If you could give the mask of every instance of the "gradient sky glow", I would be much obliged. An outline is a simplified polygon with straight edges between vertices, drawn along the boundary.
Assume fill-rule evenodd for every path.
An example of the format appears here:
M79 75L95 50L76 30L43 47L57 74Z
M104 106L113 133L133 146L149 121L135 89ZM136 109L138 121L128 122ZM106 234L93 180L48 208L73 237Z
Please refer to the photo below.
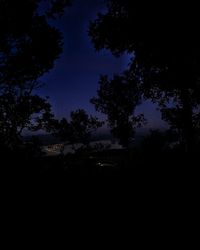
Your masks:
M96 113L93 105L89 101L92 97L96 95L96 91L98 86L99 74L107 74L111 76L122 72L127 67L130 56L126 55L119 58L114 57L110 52L105 50L98 52L95 51L88 35L88 25L90 20L93 20L98 12L103 10L104 6L103 0L74 0L72 6L68 8L64 17L60 20L56 22L56 26L63 32L64 38L64 44L63 53L55 64L55 68L49 73L44 75L41 79L45 84L39 92L41 95L50 97L50 102L57 118L68 117L71 111L80 108L85 109L88 113L97 115L98 117L102 117L101 115ZM137 110L144 113L148 119L150 127L154 127L163 126L160 120L158 112L155 111L155 106L149 102L139 106Z

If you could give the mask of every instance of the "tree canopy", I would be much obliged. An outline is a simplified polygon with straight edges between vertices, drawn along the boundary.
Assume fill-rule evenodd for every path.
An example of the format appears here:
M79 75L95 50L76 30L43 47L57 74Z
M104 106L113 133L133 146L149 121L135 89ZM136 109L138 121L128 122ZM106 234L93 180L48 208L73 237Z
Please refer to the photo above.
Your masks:
M62 45L63 41L61 32L52 25L51 18L56 18L63 14L65 7L70 4L70 1L60 0L23 0L19 1L9 0L0 0L0 112L0 135L4 144L8 146L15 144L24 128L33 130L40 129L45 124L45 120L51 119L51 108L47 100L33 93L37 88L41 86L39 79L42 75L52 69L55 61L59 56L62 51Z
M140 126L144 121L142 114L137 116L134 114L136 106L141 102L141 94L139 88L139 82L137 73L135 72L126 71L121 75L115 75L111 80L106 76L101 76L99 83L99 88L97 92L97 97L92 98L91 101L95 106L97 110L107 115L107 119L108 123L111 128L111 131L114 136L119 139L120 143L126 147L133 138L135 127Z
M89 34L96 49L98 50L104 48L111 50L113 54L118 55L127 52L133 54L133 65L129 66L134 70L135 66L139 67L141 71L143 96L161 104L162 111L166 120L173 124L171 117L165 115L169 104L173 102L173 108L181 110L181 129L182 137L187 148L190 147L192 137L194 136L195 124L197 124L194 117L198 117L198 107L200 103L200 86L199 82L200 76L200 39L198 34L200 19L197 5L186 2L177 5L168 2L164 3L140 1L120 0L107 0L107 10L104 14L100 13L95 21L91 22L90 27Z
M79 110L72 111L70 115L70 119L68 122L68 120L64 118L59 121L55 121L54 125L55 135L59 137L61 140L70 142L72 144L78 143L82 143L83 145L88 146L89 142L90 142L92 134L100 127L103 125L103 122L99 121L99 119L91 115L88 115L86 111L82 109L77 109Z

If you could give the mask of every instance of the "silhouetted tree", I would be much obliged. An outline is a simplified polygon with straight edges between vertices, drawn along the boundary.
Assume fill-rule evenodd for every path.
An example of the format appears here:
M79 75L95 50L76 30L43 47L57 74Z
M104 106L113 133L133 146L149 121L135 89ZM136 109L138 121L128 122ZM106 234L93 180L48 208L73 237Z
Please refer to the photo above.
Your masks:
M199 123L200 119L200 115L199 111L193 111L191 115L192 119L191 121L186 120L184 124L183 121L185 118L185 111L181 105L177 104L170 108L169 107L161 108L162 118L163 120L167 121L170 126L171 130L177 133L178 137L177 139L180 144L180 146L185 146L184 150L188 151L188 146L190 147L189 150L191 151L195 151L199 150L199 145L198 147L200 140L199 141L200 129ZM186 125L191 126L191 131L187 134L187 138L184 133L186 129L185 127ZM187 123L192 122L192 125Z
M12 95L8 93L0 96L0 132L1 142L7 146L7 147L11 148L16 145L20 140L22 131L25 129L33 131L36 131L40 129L47 129L49 121L54 117L51 113L51 107L49 103L44 99L36 95L24 95L22 96Z
M20 135L24 129L34 130L46 127L48 120L52 118L51 109L46 99L38 96L34 92L41 84L38 79L45 73L52 69L55 61L62 51L62 35L49 21L50 18L55 18L63 13L65 7L71 1L53 0L44 1L42 0L23 0L19 1L9 0L0 0L0 132L1 142L8 147L13 147L20 139Z
M158 130L150 130L150 134L147 135L144 139L142 143L143 145L143 150L147 152L144 152L150 155L154 154L153 156L154 158L157 153L158 157L160 156L158 154L164 151L168 148L169 148L170 144L173 140L172 134L168 134L170 133L168 131L162 132Z
M115 75L111 80L106 76L101 76L99 83L100 84L99 88L97 92L98 96L95 98L91 99L91 101L95 106L97 111L99 111L107 115L107 121L111 129L112 134L119 139L120 144L127 146L134 136L134 128L141 125L144 121L144 117L142 115L134 116L135 107L140 103L141 99L141 93L139 89L139 79L137 79L137 74L132 72L127 71L122 75Z
M200 19L197 5L186 2L179 4L158 2L154 2L123 0L107 0L108 9L106 13L98 15L97 19L91 23L89 33L96 49L100 49L105 48L111 50L115 55L119 55L125 52L132 53L134 59L133 70L136 64L142 71L143 87L144 97L152 99L153 101L167 105L173 100L175 107L176 103L181 109L181 131L186 151L191 150L194 136L194 117L199 117L198 109L200 98L199 92L200 88L199 80L200 76L200 39L198 34Z
M79 109L75 111L72 111L70 116L70 120L69 122L64 118L57 123L55 127L55 135L59 136L63 141L68 141L72 144L78 143L82 143L83 145L88 146L91 139L92 134L100 127L102 126L103 122L100 122L97 118L87 114L85 110L81 109Z

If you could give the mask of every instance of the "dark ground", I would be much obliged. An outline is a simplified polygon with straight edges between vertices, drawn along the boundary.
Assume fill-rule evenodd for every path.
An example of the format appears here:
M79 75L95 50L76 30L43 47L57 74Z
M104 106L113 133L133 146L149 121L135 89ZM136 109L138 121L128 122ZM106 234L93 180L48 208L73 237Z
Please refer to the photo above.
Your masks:
M78 152L75 154L69 154L65 156L43 156L31 157L28 153L22 154L3 156L3 161L1 169L3 175L17 179L24 180L33 179L41 181L44 180L51 180L65 183L65 180L76 179L76 178L93 180L100 179L126 179L135 182L143 181L148 183L152 183L155 181L162 181L167 182L179 180L184 180L184 178L198 178L198 168L199 164L198 155L188 155L181 152L170 151L162 152L140 152L139 150L131 149L125 150L105 150L101 152Z
M176 152L168 152L149 154L132 150L110 150L97 153L79 153L76 155L69 155L65 157L45 157L31 158L27 153L27 157L19 157L13 156L8 158L1 167L1 198L5 196L4 208L8 206L9 215L11 215L16 212L19 205L21 214L25 214L27 209L32 211L29 217L34 217L36 214L47 219L50 224L53 217L62 221L64 217L70 218L74 221L84 218L86 226L88 216L94 220L107 221L111 216L117 225L119 222L119 218L128 222L131 218L135 218L140 221L142 227L141 221L151 220L150 227L154 225L154 216L162 219L161 224L171 221L171 214L176 217L180 217L181 224L185 222L181 211L189 205L197 209L199 197L199 183L198 162L186 155ZM97 163L109 163L110 165L100 165Z

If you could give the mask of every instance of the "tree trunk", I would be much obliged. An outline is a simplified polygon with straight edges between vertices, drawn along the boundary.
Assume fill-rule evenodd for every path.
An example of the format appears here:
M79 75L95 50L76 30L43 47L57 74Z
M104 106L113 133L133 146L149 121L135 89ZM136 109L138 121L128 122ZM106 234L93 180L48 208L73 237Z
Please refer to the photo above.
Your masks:
M193 151L194 147L194 132L192 116L193 116L193 112L191 100L190 94L188 89L182 89L181 92L180 98L182 103L182 109L183 127L183 140L185 152L189 153Z

